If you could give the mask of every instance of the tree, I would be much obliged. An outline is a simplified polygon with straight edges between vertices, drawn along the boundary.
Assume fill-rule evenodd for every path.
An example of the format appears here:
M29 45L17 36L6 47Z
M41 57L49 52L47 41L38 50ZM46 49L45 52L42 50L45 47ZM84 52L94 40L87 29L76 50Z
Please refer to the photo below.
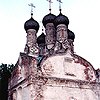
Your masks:
M9 65L5 64L1 64L0 67L0 100L7 100L8 96L8 79L10 78L12 70L13 70L14 66L13 64L7 64Z

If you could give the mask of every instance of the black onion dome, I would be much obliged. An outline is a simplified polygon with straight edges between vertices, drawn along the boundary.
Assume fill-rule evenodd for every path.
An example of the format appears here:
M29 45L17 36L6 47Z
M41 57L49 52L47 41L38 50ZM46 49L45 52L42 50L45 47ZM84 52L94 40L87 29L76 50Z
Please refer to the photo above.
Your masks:
M68 17L64 15L61 13L55 18L54 23L55 27L57 27L57 25L61 24L65 24L67 27L69 23L69 21Z
M54 23L54 19L57 17L53 14L49 13L48 15L44 16L43 20L42 21L42 22L44 26L45 28L46 26L46 24L49 23Z
M72 31L68 29L68 39L70 39L74 41L75 37L75 35Z
M45 34L43 32L37 39L38 46L40 44L45 44Z
M31 17L30 19L25 22L24 27L24 28L26 31L26 33L28 29L35 29L36 31L36 33L39 29L39 23Z

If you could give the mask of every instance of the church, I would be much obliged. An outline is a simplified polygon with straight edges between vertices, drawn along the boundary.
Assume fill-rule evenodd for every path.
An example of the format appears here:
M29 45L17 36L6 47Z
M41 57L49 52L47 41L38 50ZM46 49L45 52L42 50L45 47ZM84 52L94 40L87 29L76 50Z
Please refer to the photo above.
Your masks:
M37 35L39 28L39 24L33 17L33 11L31 11L31 18L24 23L24 28L26 32L27 35L26 40L26 44L24 50L24 52L20 52L18 60L11 74L11 78L9 79L8 90L8 100L100 100L100 70L95 70L93 66L92 66L90 62L78 55L74 52L74 43L75 35L73 31L68 28L69 22L69 21L68 17L61 12L61 5L59 5L59 14L55 15L51 13L51 5L49 8L49 13L43 17L42 22L45 29L44 33L43 30L41 35L37 37ZM56 0L60 2L58 3L61 4L61 0ZM51 0L48 0L50 4L51 4ZM33 4L31 4L31 7L33 7Z

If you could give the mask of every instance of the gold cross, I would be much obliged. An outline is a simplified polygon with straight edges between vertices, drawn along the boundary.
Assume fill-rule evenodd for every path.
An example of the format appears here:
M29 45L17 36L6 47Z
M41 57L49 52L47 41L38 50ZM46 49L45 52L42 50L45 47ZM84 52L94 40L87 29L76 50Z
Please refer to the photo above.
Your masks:
M27 4L31 7L31 18L33 15L33 6L35 9L35 5L34 7L33 3L29 3L31 4Z
M50 0L46 0L49 2L49 10L51 14L51 3L54 3Z
M57 0L59 3L59 10L61 13L61 5L62 1L61 0Z

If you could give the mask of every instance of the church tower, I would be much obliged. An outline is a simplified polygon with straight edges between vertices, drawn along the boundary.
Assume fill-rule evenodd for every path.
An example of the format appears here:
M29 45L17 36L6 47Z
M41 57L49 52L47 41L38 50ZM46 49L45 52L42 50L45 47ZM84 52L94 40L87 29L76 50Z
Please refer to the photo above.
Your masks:
M39 23L35 20L33 18L33 10L32 9L31 11L31 18L25 22L24 27L25 30L27 34L27 40L24 52L28 54L29 55L33 55L31 56L37 55L38 57L39 49L37 43L37 33L39 29ZM32 3L30 4L31 8L31 10L33 6L34 8L34 6Z
M45 29L45 33L42 29L42 33L38 38L37 35L39 28L39 23L35 20L33 18L33 12L32 7L31 10L31 18L25 22L24 27L25 30L27 34L27 38L25 47L24 52L21 52L19 56L18 60L15 66L11 75L11 77L9 80L9 84L8 88L9 92L8 100L100 100L100 84L99 77L95 76L97 72L99 76L99 71L96 72L90 62L78 55L74 53L74 44L75 34L68 28L69 22L69 18L61 13L61 0L57 0L59 3L59 9L60 13L57 16L51 13L51 5L52 1L48 0L49 2L49 9L50 13L44 16L42 22ZM29 5L34 8L34 6L35 5L31 4Z
M48 54L52 54L54 52L55 40L56 39L55 34L54 20L56 16L57 15L51 14L51 5L52 1L51 0L47 0L49 1L49 9L50 13L45 16L44 17L42 21L43 24L45 28L46 38L45 37L46 46Z

